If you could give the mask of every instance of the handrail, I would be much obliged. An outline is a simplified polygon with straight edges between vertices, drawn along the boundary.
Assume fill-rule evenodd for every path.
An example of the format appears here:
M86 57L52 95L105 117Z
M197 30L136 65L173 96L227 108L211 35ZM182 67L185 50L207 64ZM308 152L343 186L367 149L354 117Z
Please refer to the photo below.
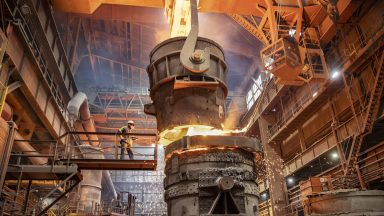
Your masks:
M309 151L312 151L313 149L316 145L317 144L329 137L332 133L333 132L330 132L326 134L318 139L312 144L304 151L300 154L286 162L283 164L288 164L293 163L296 159L301 157L304 154ZM334 129L335 130L337 130L353 120L353 115L352 117L341 123L337 125ZM352 135L348 135L350 136L345 137L341 142L346 140L354 136ZM364 109L357 113L357 115L364 113L365 109Z
M283 113L280 119L269 129L268 130L268 138L270 138L274 135L275 135L278 130L289 121L289 120L306 107L305 104L306 104L310 101L314 101L316 99L316 95L312 95L314 94L311 92L316 92L317 96L323 92L317 92L321 89L321 85L317 85L316 87L315 85L315 89L311 89L308 94L306 94L303 96L292 105L288 112ZM325 91L325 90L326 89L322 90Z
M18 166L29 165L29 162L25 163L25 160L20 160L22 158L30 159L33 158L46 158L48 162L41 165L48 165L54 167L55 165L62 164L69 166L74 163L95 163L95 169L107 169L112 166L112 169L130 169L123 163L128 162L135 165L136 169L145 168L142 166L148 167L150 164L156 167L157 161L157 154L158 144L156 143L150 146L142 146L133 144L130 148L134 156L132 160L125 159L128 157L126 150L117 141L100 141L104 144L98 147L87 145L79 145L79 140L75 139L67 139L69 141L63 145L59 145L57 140L21 140L24 142L35 144L42 143L49 146L49 152L41 154L37 151L24 151L12 152L11 155L10 166ZM134 136L153 136L157 134L131 133L126 133L127 135ZM87 132L78 132L75 131L67 133L61 139L68 135L70 137L74 134L90 134ZM116 137L119 135L115 133L99 132L94 132L94 134L102 134ZM125 158L119 154L124 153ZM84 140L85 144L89 140ZM103 168L99 167L103 164ZM145 163L142 165L139 163Z

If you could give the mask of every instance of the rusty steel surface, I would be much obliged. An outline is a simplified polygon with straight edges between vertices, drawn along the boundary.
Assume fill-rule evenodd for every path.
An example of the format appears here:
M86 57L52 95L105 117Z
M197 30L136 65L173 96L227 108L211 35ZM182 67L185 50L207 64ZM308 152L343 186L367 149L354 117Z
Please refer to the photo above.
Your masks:
M178 62L180 62L179 55L186 39L186 37L176 37L164 41L155 47L150 54L150 65L148 68L148 72L150 76L151 86L152 87L156 86L161 80L175 76L191 74L190 72L184 70L183 66ZM211 68L203 75L214 77L224 84L225 84L226 80L227 68L225 62L224 52L221 46L212 40L202 37L198 37L195 49L203 50L205 48L209 46L211 54L215 60L211 60ZM167 57L169 62L168 66L165 64L165 57ZM152 74L154 69L158 70L156 76ZM168 70L163 67L167 66ZM218 66L217 63L221 63Z
M384 215L384 191L376 190L361 191L351 190L340 190L338 191L334 191L322 193L323 194L309 196L308 199L307 213L312 216L319 215L380 215Z
M4 1L7 10L10 10L7 19L12 20L18 20L17 25L16 23L1 31L6 31L9 42L6 51L9 57L9 64L15 67L17 74L17 80L22 84L19 88L31 106L35 108L33 110L40 119L52 137L56 137L69 130L63 108L65 104L77 89L62 45L59 39L59 35L48 3L44 1L39 4L32 0L24 2L23 6L29 10L28 16L22 12L22 6L11 1Z
M180 53L186 39L184 36L167 40L155 47L150 56L151 62L148 68L148 74L150 78L150 93L153 103L145 105L145 112L156 116L157 120L157 127L160 132L179 126L188 125L208 125L219 129L224 120L224 103L227 92L226 80L227 70L223 52L220 46L216 43L208 39L202 38L197 39L196 49L201 49L210 48L210 66L209 70L203 73L195 73L184 68L180 61Z
M102 185L101 186L102 178L102 170L82 170L83 180L80 185L80 193L79 191L80 200L83 204L84 211L90 213L92 212L92 208L95 203L100 203L101 199L101 195ZM80 149L83 153L83 157L89 159L104 159L104 155L101 149L90 145L82 145Z
M12 140L14 139L15 125L13 122L7 122L2 118L0 116L0 194L2 191L3 185L8 165L11 152L13 144Z
M69 113L70 119L74 121L78 120L80 121L82 126L78 125L81 129L81 131L88 132L96 132L95 124L91 117L88 101L87 96L85 93L81 92L77 92L71 99L67 104L67 108ZM89 139L89 144L93 146L99 146L101 142L98 142L98 136L94 134L87 134L87 135Z
M78 166L76 165L66 166L68 165L56 165L52 167L51 165L22 165L18 166L12 165L14 166L8 166L7 170L6 179L9 180L18 180L21 174L21 180L58 180L63 179L73 173L78 171Z
M165 149L165 158L170 157L173 152L177 151L181 151L185 149L190 149L190 150L202 148L233 148L242 149L246 151L252 152L254 153L263 151L262 149L260 141L254 138L245 137L239 136L186 136L179 140L174 142L168 145Z
M156 166L157 162L156 160L126 160L106 159L102 159L102 163L101 160L97 159L71 159L70 163L76 164L79 168L79 169L90 170L156 170ZM67 162L63 160L63 163Z
M90 14L94 12L102 5L112 4L118 6L128 5L135 6L153 7L158 8L171 7L171 3L174 1L169 1L170 5L165 5L164 1L158 0L143 1L139 0L119 1L104 0L100 1L82 0L56 0L52 1L54 9L68 12ZM236 0L229 0L224 2L217 0L205 0L199 2L199 11L210 12L232 13L247 14L252 14L256 13L260 14L259 11L254 9L254 7L257 3L264 6L265 4L263 0L247 1L241 1L241 3Z
M150 80L150 93L153 103L145 105L145 112L156 116L157 122L157 128L160 133L160 137L174 141L165 147L165 157L166 161L164 185L165 191L164 198L167 205L168 216L186 215L258 215L258 187L256 183L259 168L256 155L261 151L261 145L256 139L237 136L187 136L181 135L194 131L194 127L209 127L222 129L224 120L224 104L228 89L226 85L227 68L223 52L220 46L213 41L198 37L198 27L196 5L196 1L190 1L191 5L192 24L191 33L186 37L173 38L165 41L154 48L150 55L150 64L147 69ZM196 130L197 134L203 131Z
M260 149L260 144L253 139L244 137L197 136L195 137L187 137L181 140L171 144L166 147L166 152L175 151L166 161L165 173L166 177L164 181L165 192L164 196L168 207L168 215L214 215L218 214L223 215L257 215L258 211L258 188L255 181L258 175L258 170L253 152L234 147L238 145L254 150ZM198 143L206 143L208 147L202 148ZM212 146L222 146L217 149ZM208 146L211 141L212 145Z

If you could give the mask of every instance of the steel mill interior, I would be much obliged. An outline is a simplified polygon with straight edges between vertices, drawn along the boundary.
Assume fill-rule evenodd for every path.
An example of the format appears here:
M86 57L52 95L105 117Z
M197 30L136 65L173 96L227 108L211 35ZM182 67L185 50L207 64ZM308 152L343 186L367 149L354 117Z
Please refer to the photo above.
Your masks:
M384 0L0 0L0 216L75 216L106 215L147 216L199 216L230 215L253 216L343 216L384 216Z

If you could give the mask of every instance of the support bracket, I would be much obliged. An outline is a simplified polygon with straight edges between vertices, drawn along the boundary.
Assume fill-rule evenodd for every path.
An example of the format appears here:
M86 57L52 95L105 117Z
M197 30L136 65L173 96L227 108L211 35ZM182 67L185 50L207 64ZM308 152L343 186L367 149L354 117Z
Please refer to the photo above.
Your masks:
M190 0L191 12L191 29L185 42L182 48L180 55L180 61L184 67L192 72L197 73L202 73L208 71L210 64L210 50L208 46L202 50L196 49L196 45L197 41L199 28L198 21L197 0Z

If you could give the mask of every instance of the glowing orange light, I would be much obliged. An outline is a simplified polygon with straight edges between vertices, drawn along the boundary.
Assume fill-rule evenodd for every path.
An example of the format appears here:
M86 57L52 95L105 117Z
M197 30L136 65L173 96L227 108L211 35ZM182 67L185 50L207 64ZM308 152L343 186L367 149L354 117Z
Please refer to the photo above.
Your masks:
M190 5L190 4L189 0L166 0L165 3L166 8L165 9L165 14L167 17L168 22L171 26L171 37L186 36L187 36L190 30L191 26Z
M239 148L231 147L198 147L200 148L196 148L184 150L178 150L174 151L171 153L167 155L166 154L165 160L167 160L172 157L171 156L175 154L177 155L189 153L205 151L210 150L227 150L231 151Z
M160 134L160 138L159 142L160 144L165 146L175 141L180 139L185 136L222 136L226 135L237 134L245 132L245 128L239 130L239 129L232 130L228 129L218 129L211 126L203 125L183 125L181 126L175 127L161 132Z

